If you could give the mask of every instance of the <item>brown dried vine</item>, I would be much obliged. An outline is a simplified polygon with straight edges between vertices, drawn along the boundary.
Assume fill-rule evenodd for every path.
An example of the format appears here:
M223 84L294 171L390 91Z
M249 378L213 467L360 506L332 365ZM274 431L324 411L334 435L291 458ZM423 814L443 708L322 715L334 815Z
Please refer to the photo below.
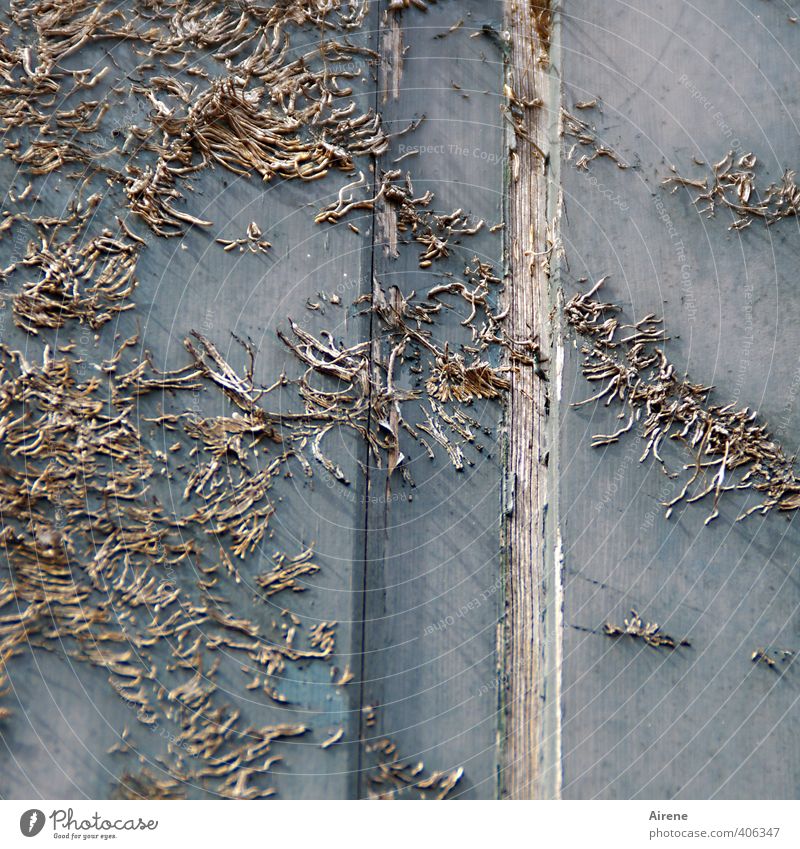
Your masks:
M770 184L764 188L759 188L756 172L758 163L755 154L749 153L737 157L733 151L729 151L722 159L710 167L710 175L701 179L683 177L677 173L663 181L662 185L671 186L673 193L682 186L696 195L693 202L700 213L707 213L709 218L714 216L718 208L727 208L733 213L734 219L729 229L740 230L750 226L754 220L760 220L766 225L771 225L784 218L795 217L800 213L800 188L797 184L795 171L786 169L779 183Z
M661 320L651 314L630 325L619 322L620 307L595 299L606 278L602 278L588 292L574 296L565 306L566 321L583 337L583 373L587 380L601 384L600 390L576 406L601 401L622 406L620 417L625 423L613 433L595 435L593 446L611 445L636 428L646 445L639 461L652 457L668 469L661 452L667 444L679 444L691 459L683 465L684 482L677 496L665 503L667 519L677 505L711 500L711 510L705 524L718 517L720 498L731 491L745 491L757 495L760 502L741 513L737 521L755 512L766 514L772 510L791 511L800 508L800 481L789 458L771 436L766 425L760 422L756 410L711 402L712 387L693 383L681 376L662 349L665 338Z
M628 636L635 640L641 640L647 645L655 649L663 648L674 649L680 647L688 647L692 644L686 639L677 640L661 631L661 626L656 623L644 622L635 610L631 610L630 618L625 618L622 626L606 622L604 626L604 634L610 637Z

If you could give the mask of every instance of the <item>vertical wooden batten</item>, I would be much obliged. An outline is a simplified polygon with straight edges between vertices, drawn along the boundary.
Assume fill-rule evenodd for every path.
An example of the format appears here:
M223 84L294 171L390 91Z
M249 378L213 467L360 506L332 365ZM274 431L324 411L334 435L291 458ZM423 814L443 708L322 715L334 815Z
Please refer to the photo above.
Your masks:
M562 361L556 291L560 198L559 187L559 144L560 84L557 71L558 38L555 2L531 0L508 0L505 11L507 50L506 92L521 106L509 127L509 157L506 254L509 331L516 340L535 338L542 352L542 369L523 368L514 373L506 414L507 453L503 540L506 558L506 614L504 626L501 794L512 799L557 798L560 794L560 668L561 568L556 491L559 365Z

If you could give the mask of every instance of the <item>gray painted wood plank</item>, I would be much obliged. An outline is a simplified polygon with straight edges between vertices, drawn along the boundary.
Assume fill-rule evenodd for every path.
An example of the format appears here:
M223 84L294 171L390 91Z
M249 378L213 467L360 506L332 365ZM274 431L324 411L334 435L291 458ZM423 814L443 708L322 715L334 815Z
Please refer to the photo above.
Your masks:
M345 342L356 342L368 335L368 323L347 306L370 281L371 232L357 234L314 224L314 215L350 177L333 172L327 181L310 183L245 179L218 168L200 173L189 201L192 213L215 222L209 229L191 229L181 240L150 237L137 267L136 312L105 328L98 344L89 344L91 362L111 354L115 331L125 338L140 328L143 345L159 368L174 368L189 361L182 340L194 328L212 339L235 366L245 366L243 353L231 332L257 346L256 382L270 385L282 371L295 376L302 370L274 333L291 316L309 327L323 323ZM358 668L361 632L359 624L363 553L363 508L357 497L332 497L319 467L309 479L295 463L292 477L279 480L272 495L279 501L270 536L240 567L243 585L231 591L237 615L249 616L269 639L279 638L270 625L287 605L298 615L305 630L322 621L338 621L336 655L328 662L289 664L276 683L290 705L277 705L262 694L246 690L241 658L226 656L217 677L221 701L241 711L241 726L299 722L310 727L306 735L271 745L285 760L273 768L273 784L283 798L347 798L355 795L359 723L358 689L353 685L336 687L330 669ZM3 770L0 776L0 798L107 798L123 770L136 772L144 763L157 771L156 757L165 754L174 727L140 727L130 709L113 691L103 670L38 651L13 659L9 665L11 720L1 728ZM308 592L273 597L268 604L254 601L253 577L269 568L275 549L294 555L313 542L320 571L307 581ZM250 221L256 221L273 247L267 256L223 251L214 239L242 237ZM167 412L185 411L189 402L204 414L220 413L229 407L214 390L193 398L182 395L160 398ZM352 437L331 438L330 445L349 480L357 481L360 443ZM8 310L3 313L2 340L40 360L43 341L33 340L13 327ZM356 96L367 108L373 103L375 82L369 69L352 83ZM340 294L343 306L326 305L324 316L307 310L306 301L320 301L319 292ZM123 756L106 753L128 725L136 752ZM63 206L73 186L56 178L62 193L47 192L40 208ZM182 480L153 489L164 504L181 501ZM176 571L176 581L186 589L198 579L193 567ZM367 24L354 40L374 49L375 27ZM338 728L345 729L342 742L324 751L319 745ZM163 646L152 653L162 669L170 655ZM13 179L13 164L6 158L0 164L6 181ZM59 337L59 344L80 331L67 327ZM139 416L152 414L155 406L143 401ZM5 265L13 242L0 243ZM197 787L190 795L210 795ZM296 397L282 399L297 408Z
M306 627L323 620L338 620L336 667L358 669L366 635L367 674L364 695L381 704L379 731L395 736L403 757L423 757L430 769L466 768L460 792L470 798L495 794L497 673L496 630L503 602L499 574L499 407L488 403L469 410L490 432L482 453L473 449L467 472L460 476L441 458L431 464L418 446L408 446L420 498L392 503L390 516L371 517L370 533L382 536L379 569L371 561L366 606L372 621L362 633L364 526L367 501L357 465L367 457L357 440L330 438L331 452L354 484L346 489L319 474L309 480L299 469L275 486L280 508L272 521L274 536L240 569L244 581L263 570L274 547L291 553L313 541L322 570L291 605ZM215 221L209 231L191 230L180 240L151 239L138 265L137 304L143 343L161 369L187 362L181 341L191 328L205 333L236 366L245 361L230 333L252 340L258 349L256 381L270 384L281 370L297 367L273 333L290 315L308 326L326 327L345 343L368 339L368 321L346 307L325 306L325 315L307 311L306 302L336 291L346 305L371 285L372 216L351 217L362 232L313 224L313 215L349 178L333 176L313 185L279 181L265 185L217 170L199 175L192 198L191 212ZM484 9L444 3L425 16L412 10L403 20L413 52L406 59L400 99L385 106L389 123L400 127L410 115L427 111L427 121L415 135L394 142L463 148L419 157L411 169L419 189L432 188L441 209L462 205L492 223L499 221L502 204L502 129L497 94L502 76L494 45L486 37L466 38L486 21ZM18 716L2 731L7 763L0 790L4 796L105 797L122 770L139 768L134 759L106 754L124 725L137 725L99 670L38 651L9 665ZM286 760L273 781L280 795L289 798L348 798L357 794L359 754L360 688L333 688L326 663L286 669L279 688L291 700L289 709L252 700L236 664L224 662L217 681L248 723L303 722L312 728L310 735L273 746ZM416 268L416 248L395 263L379 256L375 265L384 282L423 289L433 279ZM223 252L213 238L240 236L254 219L274 246L266 257ZM500 267L502 238L483 234L457 253L458 271L473 254ZM165 750L169 729L159 727L136 738L136 750L149 766ZM252 607L244 591L236 607L267 629L280 612L281 598L265 610ZM345 741L324 752L318 744L339 726L345 728ZM213 393L196 402L204 412L221 412L226 406ZM456 21L457 14L472 20L462 33L434 39ZM378 4L363 38L376 47ZM125 315L114 329L125 337L135 330L134 317ZM374 79L358 80L366 104L374 98ZM463 316L450 315L440 331L444 336L457 329ZM184 398L163 398L166 411L184 410ZM106 335L92 352L92 360L111 351ZM167 485L158 494L168 504L174 495ZM28 342L9 325L9 339ZM430 98L432 67L438 92ZM450 86L451 80L464 86L461 95ZM454 624L436 629L441 619Z
M732 494L717 521L704 528L709 505L688 505L667 522L658 503L679 490L657 467L637 463L644 444L635 440L593 451L588 437L616 425L604 406L568 410L565 405L593 394L579 372L579 352L568 343L560 429L562 465L560 497L565 564L565 615L563 701L563 793L569 798L796 798L800 788L797 702L800 684L795 668L781 677L750 662L750 653L762 644L798 649L798 517L771 515L733 524L743 502ZM659 186L673 163L686 175L705 176L692 157L714 163L731 147L758 153L767 183L798 163L796 66L800 37L779 3L598 2L564 3L562 37L566 108L573 111L575 101L602 98L601 109L575 113L596 124L600 138L635 166L623 172L607 159L595 160L584 173L564 164L564 237L570 269L563 279L568 296L578 290L575 279L611 274L605 295L624 306L628 319L654 312L665 315L669 356L696 381L715 384L720 402L731 400L761 411L791 454L797 447L800 416L796 402L798 292L792 271L799 235L796 220L730 233L727 214L708 221L695 212L685 191L670 195ZM598 629L605 620L620 622L631 606L675 635L690 635L693 647L665 655L575 628Z
M397 743L399 757L423 761L429 770L450 770L463 765L465 774L454 794L461 799L492 798L497 794L498 657L497 630L503 607L500 551L501 407L493 402L479 402L465 411L491 432L479 435L482 451L466 445L464 473L455 472L443 450L431 461L423 447L409 438L402 445L415 486L405 485L395 473L386 499L385 473L371 469L368 511L368 548L365 617L364 702L378 707L376 726L364 728L367 743L386 735ZM393 96L391 75L382 109L385 119L400 128L424 112L425 120L413 134L399 138L381 166L388 171L394 158L415 146L420 152L400 163L413 177L415 193L434 192L433 208L444 214L460 207L491 225L501 221L505 134L501 116L502 61L495 43L485 35L469 38L486 23L499 32L503 8L470 1L459 3L438 3L425 13L411 9L400 19L404 52L398 96ZM446 261L424 270L418 268L419 245L399 246L399 257L387 256L379 229L374 273L384 288L395 285L404 293L424 293L441 279L442 270L459 276L474 255L502 270L502 236L485 231L469 239ZM468 340L459 324L468 315L463 305L442 313L434 330L438 344ZM368 792L369 760L367 755L361 793ZM464 27L441 38L461 18Z

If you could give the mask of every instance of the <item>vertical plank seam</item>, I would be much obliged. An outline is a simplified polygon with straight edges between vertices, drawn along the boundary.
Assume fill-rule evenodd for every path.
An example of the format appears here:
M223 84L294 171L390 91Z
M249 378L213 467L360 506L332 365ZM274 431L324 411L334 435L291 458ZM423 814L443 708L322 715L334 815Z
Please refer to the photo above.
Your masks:
M370 554L370 493L372 481L371 471L370 446L368 440L365 444L363 539L363 551L361 585L361 634L360 639L358 715L358 724L356 794L357 798L365 798L364 766L365 732L364 716L365 694L368 578ZM378 56L375 74L374 109L379 115L382 74L382 30L380 4L375 5L375 43ZM377 247L377 204L373 204L370 217L370 247L369 278L367 282L367 290L374 295L375 269L375 255ZM371 375L375 365L374 311L369 312L369 369ZM374 198L379 190L379 162L374 158L373 163L374 168L372 184ZM372 407L371 398L372 384L370 379L368 386L367 433L371 432Z

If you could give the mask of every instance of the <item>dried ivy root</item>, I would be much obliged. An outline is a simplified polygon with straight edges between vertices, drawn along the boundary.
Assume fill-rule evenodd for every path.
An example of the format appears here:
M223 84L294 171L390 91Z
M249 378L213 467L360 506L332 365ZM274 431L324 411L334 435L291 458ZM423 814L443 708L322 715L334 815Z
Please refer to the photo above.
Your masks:
M636 429L646 445L639 461L652 457L674 478L681 473L670 473L662 453L667 445L677 445L689 457L682 469L683 481L678 495L664 504L668 519L677 505L709 501L712 505L706 524L718 517L721 498L732 491L753 493L760 501L737 516L739 521L755 512L790 511L800 509L800 480L795 473L793 463L752 409L711 402L712 387L693 383L681 376L662 350L665 338L661 320L650 314L634 324L619 323L620 307L595 298L607 278L603 278L588 292L574 296L564 307L567 322L584 340L582 370L586 379L601 386L598 392L574 406L603 401L606 406L619 404L624 425L612 433L594 435L593 446L614 444Z
M373 754L377 761L376 766L368 775L370 785L369 798L384 800L399 798L410 798L444 800L454 791L465 771L460 767L448 772L441 771L426 773L423 761L411 763L396 759L397 749L396 744L386 737L366 745L367 752Z
M112 794L112 799L129 800L163 800L186 799L186 793L178 782L168 777L159 776L145 768L136 774L125 772L120 778Z
M102 235L80 248L75 244L80 231L76 230L67 241L59 242L44 234L38 242L31 242L20 267L34 269L39 273L36 279L26 281L11 298L14 320L17 326L36 336L43 329L59 329L73 319L86 324L93 330L98 330L120 313L135 308L130 298L136 285L135 270L139 247L123 238L115 238L110 230L104 230Z
M783 671L778 664L786 664L786 668L795 660L795 652L787 649L780 649L758 648L752 652L750 659L753 663L766 666L779 673Z
M757 177L757 157L752 152L736 157L734 151L729 151L721 160L711 166L709 175L702 178L689 178L676 173L663 181L662 185L672 187L673 194L681 186L695 195L693 202L699 211L713 218L718 208L729 209L735 217L729 229L740 230L750 226L756 219L768 226L782 219L796 217L800 212L800 188L797 184L795 171L786 169L780 182L759 188Z
M16 325L30 335L34 354L0 341L0 513L8 578L0 583L0 696L8 689L7 664L23 651L54 651L102 670L137 729L162 731L169 743L153 769L125 770L114 793L123 798L174 798L192 784L223 797L249 799L272 795L269 777L278 741L307 733L305 725L252 725L226 703L216 679L222 658L240 657L252 696L286 705L279 681L290 663L331 662L336 652L336 622L324 621L307 628L288 608L267 628L256 599L242 597L241 561L271 540L275 480L299 467L310 476L314 460L345 484L344 472L326 452L326 436L339 428L356 432L388 471L408 474L399 440L406 434L431 452L441 447L458 469L469 462L467 445L479 450L480 427L467 408L476 401L502 399L512 370L533 365L538 350L534 339L510 339L495 305L502 283L491 267L473 257L458 278L419 297L377 287L365 302L381 328L381 339L350 346L290 321L283 340L303 372L294 381L281 374L268 388L254 382L255 348L242 341L248 364L237 371L208 336L195 331L185 340L188 364L161 372L132 329L101 362L51 338L76 322L100 334L134 307L137 259L150 243L135 228L166 238L214 225L205 211L191 205L198 176L217 167L244 179L317 181L339 171L347 184L317 220L336 224L355 210L389 211L398 232L417 247L421 268L431 268L463 250L463 241L485 227L462 210L435 212L431 192L416 193L410 175L388 170L370 197L366 178L391 142L378 114L355 98L352 84L378 56L347 37L367 20L367 0L300 0L276 3L154 2L106 7L83 0L12 2L9 24L0 23L0 122L3 150L27 185L9 189L11 208L0 221L0 240L13 236L16 259L0 271ZM308 548L295 557L277 555L272 569L256 578L263 599L299 591L320 568ZM463 772L431 773L384 758L385 784L443 798L456 786ZM55 173L77 188L60 215L33 214L45 177ZM83 50L124 44L139 65L129 74L111 59L99 68L82 67ZM442 309L462 310L465 344L435 344L431 326ZM217 239L223 250L265 254L271 246L253 221L243 234ZM163 504L155 494L158 480L180 481L184 502ZM225 412L204 416L193 403L201 392L218 392ZM127 724L110 753L123 757L136 750ZM271 393L296 389L296 408L270 407ZM295 27L323 34L311 48L295 45ZM353 676L347 667L333 682L344 686ZM125 124L111 123L124 104ZM410 388L404 366L418 376Z
M679 641L668 635L661 632L660 627L657 623L645 623L635 610L631 610L631 618L625 618L622 626L616 625L609 622L604 623L604 633L610 637L627 636L637 640L641 640L653 648L663 648L674 649L680 646L690 647L690 642L686 638Z
M590 162L601 157L607 158L614 162L619 169L626 169L630 167L616 151L609 146L598 141L594 129L585 121L562 109L563 136L575 138L576 142L569 150L566 157L567 161L572 161L577 150L581 147L588 148L590 152L580 155L575 161L575 167L579 170L588 171ZM586 104L582 104L579 108L589 108Z

